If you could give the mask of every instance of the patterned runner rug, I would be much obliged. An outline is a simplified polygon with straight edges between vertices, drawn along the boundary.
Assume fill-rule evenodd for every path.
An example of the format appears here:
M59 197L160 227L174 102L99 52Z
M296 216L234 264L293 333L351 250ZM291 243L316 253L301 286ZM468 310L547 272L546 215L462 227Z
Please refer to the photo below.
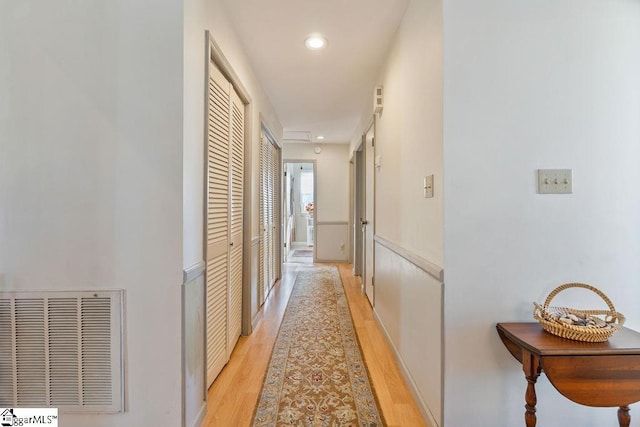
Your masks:
M342 426L379 427L384 425L361 354L345 294L337 268L333 267L316 267L303 270L298 274L275 344L253 421L253 426L284 426L327 427Z

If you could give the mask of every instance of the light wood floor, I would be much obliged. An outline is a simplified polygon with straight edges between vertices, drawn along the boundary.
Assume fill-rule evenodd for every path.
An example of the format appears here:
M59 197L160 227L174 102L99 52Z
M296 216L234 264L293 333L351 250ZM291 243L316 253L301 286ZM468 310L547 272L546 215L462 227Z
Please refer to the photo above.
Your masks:
M283 278L274 288L264 306L263 316L253 333L249 336L240 338L229 362L209 390L207 412L202 427L238 427L250 425L254 409L257 403L263 380L284 311L294 283L300 264L285 264ZM389 427L414 427L426 426L401 374L394 357L374 317L366 296L361 293L359 279L352 276L350 264L338 264L339 270L345 289L356 331L361 344L366 364L386 422Z

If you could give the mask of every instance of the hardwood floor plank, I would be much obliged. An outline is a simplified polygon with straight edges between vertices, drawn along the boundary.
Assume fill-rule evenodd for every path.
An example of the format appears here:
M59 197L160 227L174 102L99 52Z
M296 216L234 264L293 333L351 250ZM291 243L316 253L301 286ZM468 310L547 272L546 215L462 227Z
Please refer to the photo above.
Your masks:
M283 278L273 289L264 305L262 317L252 335L240 338L229 362L208 391L207 413L203 422L202 427L238 427L250 425L272 350L279 328L300 264L285 264ZM406 384L389 346L373 315L371 307L365 295L361 293L360 279L353 276L350 264L335 264L339 269L349 304L357 335L360 342L366 364L386 422L389 427L420 427L426 425L416 404Z

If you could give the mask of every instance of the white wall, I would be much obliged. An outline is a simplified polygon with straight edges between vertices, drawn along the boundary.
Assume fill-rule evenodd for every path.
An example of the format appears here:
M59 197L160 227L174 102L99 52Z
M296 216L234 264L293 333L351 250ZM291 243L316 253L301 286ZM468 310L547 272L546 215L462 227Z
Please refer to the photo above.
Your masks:
M380 157L380 168L375 171L375 235L380 238L375 245L375 312L390 341L416 399L429 425L442 425L442 284L440 273L443 263L443 148L442 3L438 0L415 0L410 3L380 74L378 83L383 85L384 110L376 120L375 155ZM423 198L423 176L434 174L435 191L433 198ZM437 272L435 276L428 273L420 266L431 264ZM350 144L352 149L358 145L357 135ZM366 123L366 112L361 122Z
M206 391L207 387L205 371L206 350L203 338L206 332L206 310L204 302L206 289L204 281L204 274L200 274L193 280L186 279L187 281L183 286L183 331L184 336L183 361L183 378L184 390L183 405L184 427L199 427L206 413ZM204 268L204 263L201 263L196 271Z
M636 312L640 302L640 188L640 143L640 2L633 0L561 0L534 2L503 0L444 2L445 47L445 264L446 268L445 307L445 421L447 426L480 425L504 426L523 425L525 381L520 367L504 348L495 331L496 321L531 321L532 301L541 301L559 284L578 280L595 285L609 296L619 311L627 315L630 328L640 328ZM615 409L585 408L566 401L542 376L538 382L538 424L546 427L617 425ZM537 195L535 170L539 168L572 168L574 181L572 195ZM582 298L576 293L571 304L581 306Z
M2 289L126 289L126 308L128 385L128 411L118 415L60 415L61 426L106 426L179 425L181 417L180 326L180 287L182 277L182 4L177 1L165 1L150 8L145 0L72 2L68 1L42 2L19 0L2 2L0 9L0 207L0 273L5 274Z
M251 195L251 215L244 220L251 222L252 237L259 235L258 228L259 163L260 123L261 116L276 138L281 138L282 128L276 113L255 76L231 25L225 6L221 0L184 0L185 25L184 32L184 143L185 147L184 160L185 179L184 184L184 266L188 267L203 259L203 224L204 145L205 59L205 31L209 30L252 99L251 127L244 130L250 133L252 144L246 148L251 166L250 186L244 187Z
M323 223L340 223L344 225L341 242L345 242L345 248L338 246L329 248L321 241L315 243L317 255L322 255L322 260L341 261L348 261L349 253L349 162L348 158L349 148L347 144L321 144L322 150L319 155L314 152L315 145L309 144L290 143L283 144L282 153L283 160L303 160L316 161L316 182L315 219L318 234Z
M375 233L438 265L443 266L443 182L442 167L443 163L442 84L442 35L441 0L415 0L410 3L389 54L379 82L383 85L384 108L381 116L376 123L376 156L380 156L381 166L376 175L376 216ZM423 176L434 174L434 198L427 199L423 197Z

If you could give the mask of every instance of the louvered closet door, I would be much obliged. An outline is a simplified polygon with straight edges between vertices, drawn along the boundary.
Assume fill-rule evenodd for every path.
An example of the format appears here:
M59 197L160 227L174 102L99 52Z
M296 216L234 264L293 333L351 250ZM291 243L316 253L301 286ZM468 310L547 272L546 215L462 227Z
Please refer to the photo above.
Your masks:
M279 249L277 243L277 217L278 195L277 188L279 184L278 176L279 172L277 150L273 143L262 135L261 140L260 209L260 226L262 233L260 247L260 271L259 278L260 282L261 304L273 286L276 280L277 272L276 259L277 261L276 252Z
M229 188L230 184L229 175L230 165L229 152L230 118L229 108L230 100L230 87L227 79L211 64L209 79L207 140L208 138L207 181L207 249L206 253L207 307L207 382L211 384L228 360L228 336L227 332L228 316L229 236Z
M269 234L269 276L268 285L270 290L275 283L276 277L275 265L276 253L276 221L275 217L276 207L275 193L276 179L276 151L275 146L271 143L269 143L269 189L268 193L269 199L269 210L268 214Z
M267 199L268 179L265 166L267 159L267 140L261 132L260 157L260 180L259 211L259 225L261 233L260 237L259 256L259 298L260 304L264 303L268 292L267 281L268 273L267 275L268 267L267 262L268 258L267 253L267 219L268 215L267 204Z
M272 144L273 154L273 160L272 169L273 179L272 202L273 209L272 216L272 255L271 263L272 275L271 279L272 287L279 276L279 268L278 263L279 259L280 244L281 240L279 236L281 235L279 225L281 224L280 209L281 197L280 199L281 184L280 151Z
M242 309L242 297L243 265L242 261L243 251L243 190L244 168L244 107L238 95L232 90L231 118L230 165L229 177L231 177L230 218L230 237L231 243L230 258L229 327L229 340L228 349L233 349L241 333Z
M266 265L266 272L267 279L266 284L268 293L271 290L273 282L273 203L273 145L267 140L267 162L266 166L267 170L267 213L266 224L267 241L266 250L267 254Z

